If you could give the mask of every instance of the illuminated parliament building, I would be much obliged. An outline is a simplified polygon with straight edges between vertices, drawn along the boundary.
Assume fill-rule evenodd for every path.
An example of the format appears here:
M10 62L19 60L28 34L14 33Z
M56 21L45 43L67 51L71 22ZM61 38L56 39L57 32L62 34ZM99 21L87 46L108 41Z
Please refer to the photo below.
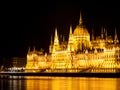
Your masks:
M120 56L119 58L120 52L120 46L117 34L117 30L115 28L115 32L113 38L107 34L107 30L103 28L102 27L100 35L95 37L94 35L94 31L92 31L92 35L90 39L90 34L84 24L83 24L81 12L80 15L79 24L76 26L74 30L72 30L72 26L70 26L69 36L68 41L62 40L64 41L60 41L59 36L59 35L57 32L57 28L55 28L55 32L53 40L51 38L51 42L49 46L49 53L43 53L43 51L42 50L38 51L33 48L32 52L29 47L29 49L27 55L27 59L26 70L37 69L49 69L53 70L62 69L62 70L69 69L67 70L78 69L93 68L92 70L96 70L100 68L101 72L108 70L109 72L109 68L112 72L116 72L116 68L120 68Z

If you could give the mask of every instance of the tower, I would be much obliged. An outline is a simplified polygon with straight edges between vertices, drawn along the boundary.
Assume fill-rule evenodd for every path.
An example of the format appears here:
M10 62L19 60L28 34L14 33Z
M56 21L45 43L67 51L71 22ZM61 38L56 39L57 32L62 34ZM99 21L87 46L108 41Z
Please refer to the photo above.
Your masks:
M53 47L53 39L51 34L51 39L49 49L49 53L52 53Z
M59 41L57 32L57 28L55 28L55 32L54 41L53 48L53 52L57 50L59 50Z
M119 42L116 29L115 30L114 40L114 44L120 43Z
M68 51L74 51L73 44L73 37L72 30L72 26L70 24L70 29L69 36L68 47Z

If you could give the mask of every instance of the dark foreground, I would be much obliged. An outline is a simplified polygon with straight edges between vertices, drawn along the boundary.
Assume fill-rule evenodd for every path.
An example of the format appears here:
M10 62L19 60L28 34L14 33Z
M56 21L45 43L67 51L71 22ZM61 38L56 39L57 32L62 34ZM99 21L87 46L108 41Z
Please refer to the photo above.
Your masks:
M105 78L103 77L108 78L120 78L120 73L85 73L71 72L66 72L68 73L62 72L41 72L43 73L39 72L0 72L0 76L1 78L5 77L14 76L50 76L65 77L100 77Z

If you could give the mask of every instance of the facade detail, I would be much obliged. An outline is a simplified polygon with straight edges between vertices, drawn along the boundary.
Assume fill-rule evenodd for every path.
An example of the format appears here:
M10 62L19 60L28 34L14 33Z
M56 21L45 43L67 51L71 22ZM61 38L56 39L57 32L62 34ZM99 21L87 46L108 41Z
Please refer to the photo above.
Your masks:
M120 68L120 56L119 50L120 52L120 46L117 34L117 30L115 29L114 39L112 36L108 36L107 31L104 27L103 29L102 27L100 36L96 36L95 38L94 31L93 29L92 31L92 35L90 40L90 35L87 29L83 23L82 16L80 12L80 16L79 23L75 28L76 29L72 30L72 25L70 25L70 28L68 41L63 40L63 42L60 42L59 35L57 32L57 28L55 28L54 41L51 35L51 42L49 46L49 53L44 53L41 51L37 51L36 52L35 47L33 51L28 50L27 59L26 70L35 69L49 69L53 70L62 69L62 70L69 69L80 69L80 70L88 68L93 68L90 70L95 70L100 69L99 72L104 72L107 68L108 72L110 68L110 72L116 72L116 68Z

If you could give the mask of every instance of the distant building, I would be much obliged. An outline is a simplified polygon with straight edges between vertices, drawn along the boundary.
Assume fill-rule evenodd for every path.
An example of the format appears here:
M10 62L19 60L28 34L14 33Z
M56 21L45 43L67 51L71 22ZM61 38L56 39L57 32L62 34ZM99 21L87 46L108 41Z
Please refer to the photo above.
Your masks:
M26 58L18 57L13 57L12 60L12 67L25 67L26 65Z
M37 51L34 47L33 51L28 50L27 59L26 69L37 69L46 68L57 69L76 68L86 68L90 67L99 68L120 68L120 46L117 34L117 30L115 28L114 38L113 38L107 34L107 30L104 28L101 29L101 33L100 36L96 36L95 38L94 31L92 31L92 37L90 40L90 35L87 29L83 23L81 12L80 15L79 23L74 30L73 32L72 27L71 25L70 28L70 29L68 41L65 41L63 38L63 41L60 41L59 36L57 32L57 28L55 28L55 32L54 39L53 41L51 37L51 43L49 46L49 53L42 53L42 51Z
M11 58L3 58L3 63L1 67L1 70L9 70L16 69L16 70L25 68L27 62L25 61L27 61L26 58L27 57L15 57Z

